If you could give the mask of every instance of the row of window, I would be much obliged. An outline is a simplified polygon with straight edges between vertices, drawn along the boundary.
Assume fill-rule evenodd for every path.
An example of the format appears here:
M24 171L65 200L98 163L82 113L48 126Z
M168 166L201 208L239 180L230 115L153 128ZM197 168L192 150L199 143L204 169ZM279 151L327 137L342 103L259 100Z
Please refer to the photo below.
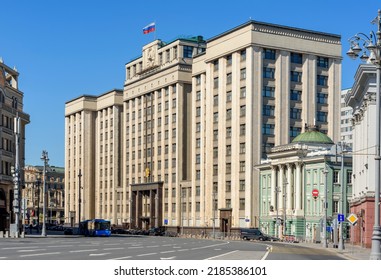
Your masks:
M290 59L291 63L296 64L302 64L303 62L303 55L299 53L291 53L290 55ZM317 66L318 67L327 69L329 66L329 59L325 57L322 57L318 56L316 60ZM269 60L275 60L276 58L276 50L270 49L264 49L263 54L263 58Z

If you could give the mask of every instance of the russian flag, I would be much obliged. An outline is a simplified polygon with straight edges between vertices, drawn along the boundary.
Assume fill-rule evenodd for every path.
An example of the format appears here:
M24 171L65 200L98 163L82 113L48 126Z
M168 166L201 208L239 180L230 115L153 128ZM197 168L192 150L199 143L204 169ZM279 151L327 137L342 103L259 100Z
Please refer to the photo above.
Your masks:
M154 32L155 30L155 22L153 22L151 23L145 27L143 29L143 34L147 34L151 32Z

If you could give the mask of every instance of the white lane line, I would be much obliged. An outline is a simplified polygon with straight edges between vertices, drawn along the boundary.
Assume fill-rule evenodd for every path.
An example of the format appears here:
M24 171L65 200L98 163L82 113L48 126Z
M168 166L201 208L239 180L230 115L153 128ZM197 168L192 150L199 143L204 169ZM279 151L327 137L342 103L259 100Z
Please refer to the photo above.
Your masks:
M80 250L68 251L71 253L76 253L87 252L96 251L99 249L89 249L85 250Z
M110 259L111 260L116 260L129 259L133 257L131 256L124 256L126 257L122 257Z
M101 256L111 254L109 253L101 253L97 254L89 254L89 256Z
M158 253L145 253L147 254L143 254L137 255L137 257L146 256L152 255L156 255Z
M126 249L141 249L145 247L143 247L129 247Z
M46 249L30 249L26 250L18 250L16 251L21 253L22 252L33 252L42 251L46 251Z
M120 247L116 248L105 248L102 250L124 250L124 248L118 248Z
M164 251L159 253L163 254L176 252L174 251Z
M267 252L265 254L261 259L262 260L266 260L266 259L269 254L271 250L272 252L272 246L270 246L266 248L267 250Z
M29 246L27 247L12 247L2 248L2 250L7 250L22 249L29 249L40 248L37 246Z
M160 246L158 245L153 245L149 246L146 246L146 248L156 248Z
M177 252L189 251L189 249L181 249L176 251L179 251Z
M224 256L237 252L239 250L234 250L236 251L233 251L219 255L212 257L206 259L206 260L210 260L216 258Z
M52 246L47 246L47 247L51 248L55 248L66 247L64 248L69 247L73 247L73 245L50 245Z
M171 260L176 258L176 256L171 256L173 257L163 258L162 257L159 259L164 260Z
M6 259L8 257L0 257L0 259Z
M48 253L34 254L24 255L20 255L20 257L29 257L38 256L53 255L61 254L61 252L50 252L52 253Z

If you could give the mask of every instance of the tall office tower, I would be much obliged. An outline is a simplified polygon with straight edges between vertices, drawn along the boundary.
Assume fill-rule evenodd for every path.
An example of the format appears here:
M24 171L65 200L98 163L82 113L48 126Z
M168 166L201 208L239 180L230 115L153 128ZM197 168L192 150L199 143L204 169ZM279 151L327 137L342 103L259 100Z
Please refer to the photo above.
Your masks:
M353 108L349 106L346 106L345 101L345 99L347 95L351 90L350 89L346 89L341 91L341 114L340 118L341 122L341 127L340 131L341 131L340 141L344 141L346 145L352 149L353 143L353 127L352 122L353 112Z
M246 23L207 40L206 51L194 57L192 75L192 142L192 182L193 204L189 215L196 225L218 228L221 232L229 232L233 228L258 226L259 183L258 172L255 167L266 154L271 147L290 143L297 135L304 131L305 125L316 125L334 141L340 140L340 101L341 79L341 47L340 36L331 34L253 21Z

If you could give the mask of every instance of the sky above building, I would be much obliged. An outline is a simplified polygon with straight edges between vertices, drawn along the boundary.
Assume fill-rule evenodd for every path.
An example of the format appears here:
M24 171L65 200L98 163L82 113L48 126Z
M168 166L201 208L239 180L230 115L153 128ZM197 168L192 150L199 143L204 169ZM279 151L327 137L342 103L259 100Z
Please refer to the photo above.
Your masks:
M380 1L367 1L366 4L351 0L329 0L312 1L298 0L286 1L282 0L266 1L249 0L231 1L204 1L200 2L178 1L130 1L70 0L62 1L40 0L20 0L2 3L0 17L2 25L0 41L0 56L9 67L15 66L20 73L19 80L19 88L24 94L24 111L29 114L31 121L26 130L26 164L41 165L42 150L48 151L51 165L64 166L65 103L83 94L98 95L115 88L123 89L126 63L141 55L142 47L157 38L168 42L180 36L194 36L201 35L206 39L213 37L248 21L253 20L341 35L342 39L342 89L350 88L360 60L351 60L345 54L349 48L348 39L359 32L367 34L372 30L376 32L377 26L371 24L381 6ZM143 28L152 22L156 22L156 32L143 35Z

